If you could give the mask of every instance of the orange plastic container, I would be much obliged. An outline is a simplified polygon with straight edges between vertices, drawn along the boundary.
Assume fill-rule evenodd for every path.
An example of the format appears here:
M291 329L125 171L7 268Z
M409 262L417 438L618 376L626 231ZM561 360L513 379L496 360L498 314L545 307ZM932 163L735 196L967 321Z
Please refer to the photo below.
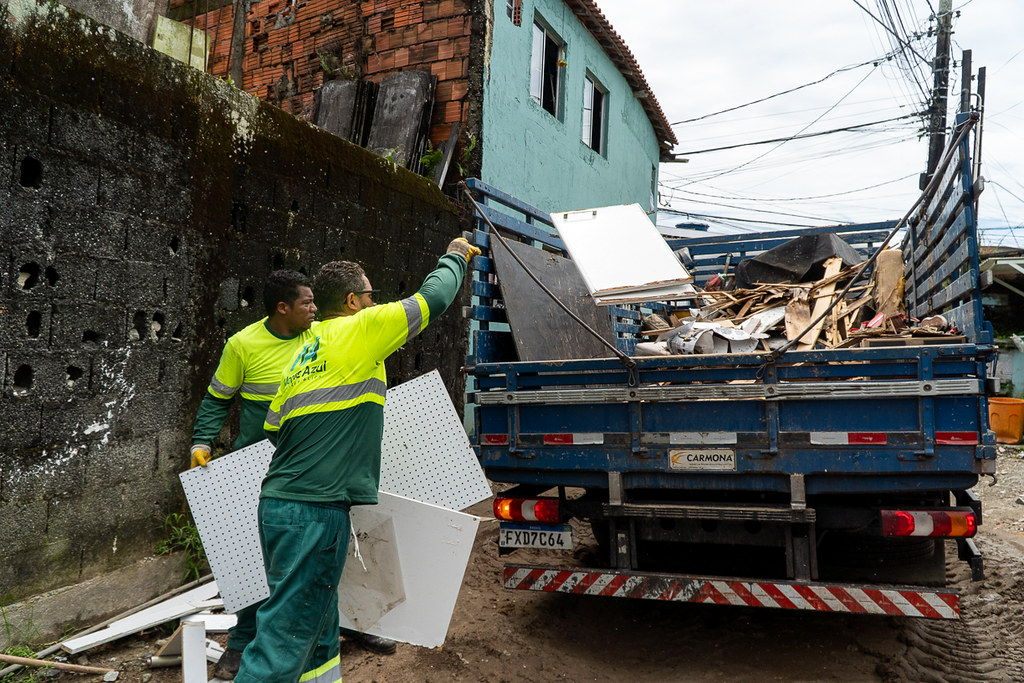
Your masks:
M996 436L996 442L1001 443L1014 444L1020 442L1024 428L1024 400L1020 399L999 397L988 398L990 426Z

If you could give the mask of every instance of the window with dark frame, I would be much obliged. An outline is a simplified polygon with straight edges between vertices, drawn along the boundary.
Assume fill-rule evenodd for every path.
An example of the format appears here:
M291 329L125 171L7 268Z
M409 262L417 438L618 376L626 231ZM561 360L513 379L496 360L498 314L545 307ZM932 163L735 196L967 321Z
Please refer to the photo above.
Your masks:
M562 44L550 33L539 24L534 23L531 69L530 94L532 99L540 105L553 116L560 119L558 107L561 83L561 60Z
M604 119L606 92L601 89L594 79L587 75L584 81L583 114L582 141L589 147L603 156L605 152L604 135Z

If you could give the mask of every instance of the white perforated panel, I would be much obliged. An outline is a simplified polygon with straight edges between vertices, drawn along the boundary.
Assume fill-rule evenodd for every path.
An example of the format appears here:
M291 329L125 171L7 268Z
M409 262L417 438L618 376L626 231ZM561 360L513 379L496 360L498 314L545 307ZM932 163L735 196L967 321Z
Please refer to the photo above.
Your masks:
M452 510L462 509L491 496L490 489L439 374L435 371L388 390L384 414L381 490ZM194 468L180 474L181 482L213 572L220 588L226 611L231 613L266 597L268 593L258 536L257 510L260 487L274 451L269 441L264 441L213 460L206 468Z
M380 490L453 510L462 510L493 495L471 446L462 423L437 370L388 390L384 413L384 430Z
M376 624L366 620L372 610L364 606L358 626L365 632L424 647L440 647L444 642L481 518L382 492L377 507L357 506L352 509L352 524L358 537L380 525L382 517L391 517L398 561L388 577L371 579L374 584L388 583L395 587L383 592L370 593L365 599L380 601L383 596L391 597L387 605L369 606L381 614ZM347 614L345 597L355 595L344 584L365 585L371 581L358 559L349 556L339 587L339 616L342 627L357 627ZM366 561L367 571L382 571L381 567ZM400 600L394 591L399 582L402 588Z
M261 482L268 468L274 449L270 441L263 441L211 461L207 468L198 467L183 472L179 476L213 573L221 590L225 611L232 613L269 596L258 536L257 508Z

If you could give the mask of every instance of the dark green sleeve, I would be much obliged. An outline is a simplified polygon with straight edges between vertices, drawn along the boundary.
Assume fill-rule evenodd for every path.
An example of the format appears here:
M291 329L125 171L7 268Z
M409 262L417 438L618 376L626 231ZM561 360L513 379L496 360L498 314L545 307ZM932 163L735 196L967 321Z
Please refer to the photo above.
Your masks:
M222 399L214 396L207 392L202 401L195 420L192 443L212 446L213 441L220 432L228 416L231 403L233 399Z
M417 293L424 297L429 309L429 319L432 321L442 314L454 300L458 293L467 269L467 263L464 257L457 254L447 254L440 258L435 269L426 278Z

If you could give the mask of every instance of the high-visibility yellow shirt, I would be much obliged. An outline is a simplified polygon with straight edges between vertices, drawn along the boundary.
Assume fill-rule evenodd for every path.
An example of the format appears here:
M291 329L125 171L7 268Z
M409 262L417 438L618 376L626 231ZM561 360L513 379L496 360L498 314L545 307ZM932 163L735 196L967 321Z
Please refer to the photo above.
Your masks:
M383 412L386 390L385 359L422 330L454 301L467 266L464 257L446 254L428 276L417 293L401 301L366 308L353 315L329 319L318 325L314 338L295 354L282 376L281 385L271 405L264 428L277 447L262 487L261 496L309 502L346 502L352 504L376 504L379 485Z
M262 428L267 411L279 385L281 373L296 351L313 337L312 328L292 337L280 336L269 328L266 317L242 329L228 339L218 365L196 417L192 443L211 445L223 426L228 414L231 402L236 395L240 395L241 407L239 434L233 445L234 451L266 438Z

